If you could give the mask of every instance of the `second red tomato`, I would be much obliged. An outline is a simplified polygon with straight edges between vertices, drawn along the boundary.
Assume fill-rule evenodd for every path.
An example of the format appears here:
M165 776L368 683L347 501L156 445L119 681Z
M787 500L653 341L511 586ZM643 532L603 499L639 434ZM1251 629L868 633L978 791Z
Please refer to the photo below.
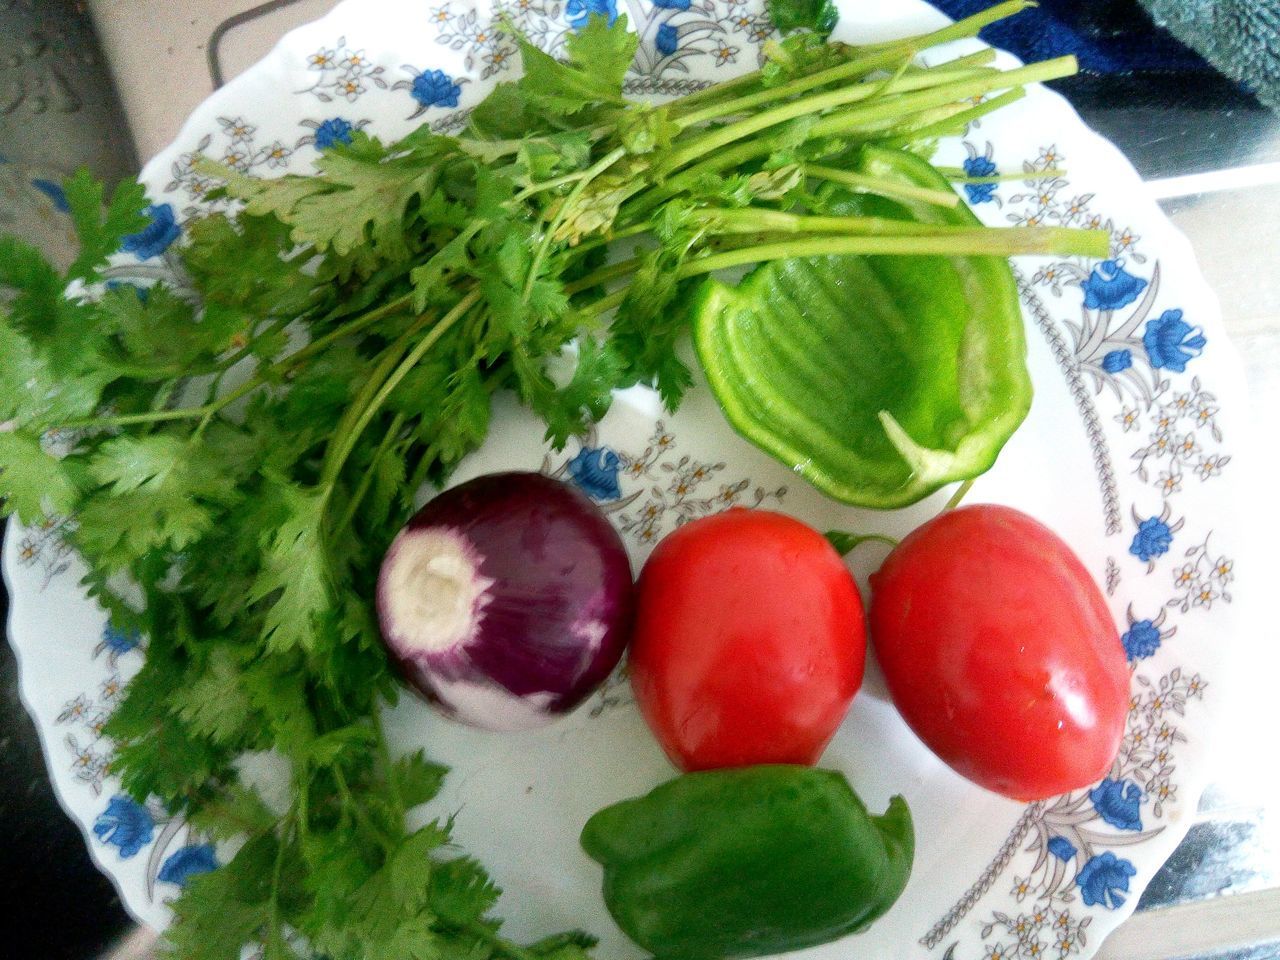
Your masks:
M647 562L638 583L638 611L629 660L631 680L641 711L668 756L682 769L694 770L768 763L814 764L843 719L862 681L865 658L864 616L856 585L836 550L815 530L789 517L767 511L734 509L681 526L661 542Z

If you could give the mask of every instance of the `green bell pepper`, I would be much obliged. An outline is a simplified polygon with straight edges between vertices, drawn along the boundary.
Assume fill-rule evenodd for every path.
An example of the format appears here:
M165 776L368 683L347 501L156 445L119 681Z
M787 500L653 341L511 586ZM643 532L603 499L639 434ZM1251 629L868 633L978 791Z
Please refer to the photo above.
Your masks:
M973 478L986 471L1029 410L1033 392L1025 361L1024 320L1008 259L998 256L874 255L783 259L759 265L736 286L708 278L693 301L694 344L712 391L734 430L838 501L864 507L888 509L910 505L949 483ZM946 229L979 228L979 220L969 211L830 188L818 212ZM906 187L950 192L950 184L924 160L903 151L865 147L854 169L857 173Z
M595 813L585 826L580 839L585 852L604 867L604 899L613 918L631 939L663 960L715 960L773 954L822 943L866 928L895 902L907 883L913 858L915 834L904 798L894 796L883 816L872 816L841 773L798 766L775 765L690 773L667 782L645 796L620 802Z

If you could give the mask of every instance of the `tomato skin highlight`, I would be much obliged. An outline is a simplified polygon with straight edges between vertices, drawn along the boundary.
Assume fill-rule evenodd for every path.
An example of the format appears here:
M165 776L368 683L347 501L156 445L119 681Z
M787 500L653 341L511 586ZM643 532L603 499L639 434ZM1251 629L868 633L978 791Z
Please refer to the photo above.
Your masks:
M843 719L863 677L866 644L864 615L856 584L836 551L817 531L790 517L767 511L735 508L679 526L658 545L643 569L637 585L637 615L629 657L630 680L641 712L672 763L687 771L760 764L815 764Z
M1013 508L977 504L949 511L921 526L902 541L872 578L870 620L873 645L894 703L916 734L945 762L963 776L999 794L1021 800L1049 798L1092 783L1106 775L1118 751L1128 712L1130 674L1114 620L1098 587L1068 545L1041 523Z

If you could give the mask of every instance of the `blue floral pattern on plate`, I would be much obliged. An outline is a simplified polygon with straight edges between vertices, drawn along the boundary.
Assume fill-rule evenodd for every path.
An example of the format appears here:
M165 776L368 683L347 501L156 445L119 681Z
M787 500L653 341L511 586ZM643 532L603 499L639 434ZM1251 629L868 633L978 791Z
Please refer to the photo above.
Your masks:
M216 870L219 865L213 846L207 843L195 843L179 848L165 859L157 874L158 881L185 887L191 877Z
M116 847L121 857L127 859L135 856L153 840L154 821L146 807L126 795L121 794L112 797L103 812L99 814L93 825L93 833L104 844Z
M161 255L181 234L181 226L176 222L174 208L168 202L148 207L146 212L151 221L142 231L125 237L122 245L123 251L134 254L139 260L147 260Z

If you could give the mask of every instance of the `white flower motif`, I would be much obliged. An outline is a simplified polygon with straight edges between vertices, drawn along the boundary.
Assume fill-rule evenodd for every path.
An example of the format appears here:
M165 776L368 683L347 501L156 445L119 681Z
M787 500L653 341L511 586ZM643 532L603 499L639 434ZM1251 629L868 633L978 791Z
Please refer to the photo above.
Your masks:
M1169 432L1177 422L1178 416L1177 412L1171 408L1166 406L1161 406L1157 408L1153 423L1156 435L1163 435Z
M1131 249L1136 242L1142 238L1134 233L1128 228L1124 228L1123 230L1117 231L1114 235L1113 239L1117 250L1123 252Z
M1135 408L1126 406L1122 410L1122 412L1114 417L1115 421L1121 424L1123 431L1127 433L1137 430L1140 426L1139 421L1139 411Z
M1172 468L1168 471L1162 471L1159 475L1155 485L1160 491L1162 496L1166 498L1181 489L1182 479L1182 473Z
M343 72L345 77L362 77L372 69L372 65L366 56L365 51L362 49L357 51L348 51L338 62L338 66Z
M256 131L256 126L250 124L242 117L229 118L221 117L217 120L222 127L224 134L228 136L233 144L240 144L249 142Z
M278 140L269 146L262 148L254 158L255 163L265 163L269 168L277 169L285 166L293 151Z
M90 700L82 693L66 703L56 719L57 723L76 722L85 717L92 705Z
M333 85L334 96L345 98L349 102L353 102L366 91L366 87L361 81L361 77L357 75L341 76Z
M1192 598L1193 605L1197 607L1203 607L1210 610L1214 600L1218 599L1221 595L1207 582L1202 582Z
M1176 456L1183 460L1189 460L1196 454L1200 452L1201 448L1194 433L1186 433L1178 442L1175 446L1174 451Z
M1197 565L1193 563L1186 563L1174 572L1174 584L1176 589L1182 589L1193 586L1199 581L1199 573Z
M1217 560L1214 565L1211 575L1212 578L1225 584L1231 582L1234 578L1233 572L1234 562L1225 556L1221 556Z
M1015 876L1011 892L1015 897L1020 904L1033 890L1033 885L1031 877L1019 877ZM1021 920L1025 920L1030 925L1030 918L1019 918Z
M113 704L120 698L124 688L124 684L119 674L113 673L100 684L100 694L104 703Z
M19 543L19 561L24 565L32 565L36 560L39 553L41 544L33 537L27 536Z
M234 145L227 148L221 159L222 163L238 171L245 172L250 168L252 161L249 152L244 146Z
M320 71L324 71L334 69L337 63L337 55L335 49L325 48L321 48L313 53L307 58L308 64L308 69Z
M722 66L727 63L735 63L740 48L731 46L725 43L721 42L713 52L716 58L716 66Z
M1042 169L1051 168L1060 163L1065 159L1057 149L1056 145L1051 145L1041 149L1034 163L1037 168Z
M513 61L516 52L516 48L495 41L483 56L484 63L490 68L490 73L509 69Z
M1195 469L1198 476L1204 481L1220 474L1222 469L1223 459L1219 454L1212 454L1201 458Z

